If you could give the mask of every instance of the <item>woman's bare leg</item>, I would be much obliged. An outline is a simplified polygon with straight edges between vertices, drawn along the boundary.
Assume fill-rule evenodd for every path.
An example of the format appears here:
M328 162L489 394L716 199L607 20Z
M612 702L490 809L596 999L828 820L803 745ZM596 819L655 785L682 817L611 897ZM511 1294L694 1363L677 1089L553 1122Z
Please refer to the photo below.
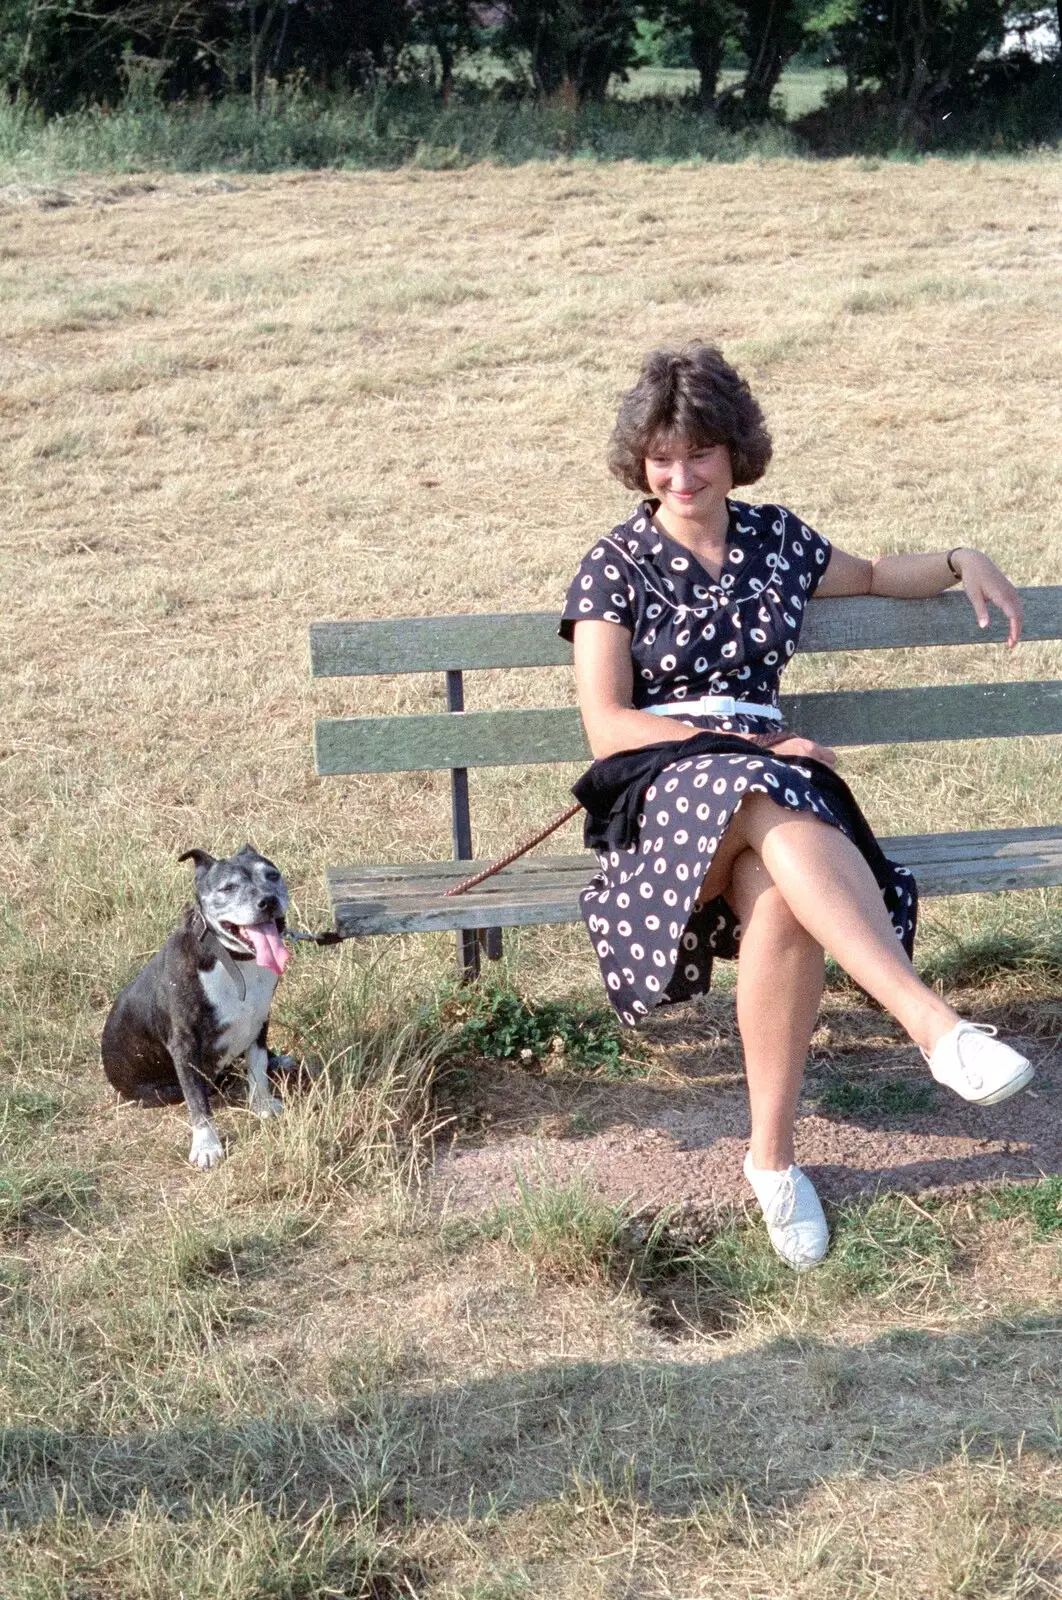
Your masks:
M960 1020L955 1012L919 979L896 936L874 877L856 847L840 830L807 813L788 810L760 792L746 796L731 821L704 884L703 898L725 892L732 868L743 847L758 855L797 923L843 967L845 971L895 1017L918 1045L927 1051Z
M815 1026L823 987L824 963L823 949L798 923L757 855L747 848L733 862L726 898L742 923L737 982L737 1019L743 1045L751 1115L751 1158L756 1169L783 1172L794 1162L794 1120L810 1039Z

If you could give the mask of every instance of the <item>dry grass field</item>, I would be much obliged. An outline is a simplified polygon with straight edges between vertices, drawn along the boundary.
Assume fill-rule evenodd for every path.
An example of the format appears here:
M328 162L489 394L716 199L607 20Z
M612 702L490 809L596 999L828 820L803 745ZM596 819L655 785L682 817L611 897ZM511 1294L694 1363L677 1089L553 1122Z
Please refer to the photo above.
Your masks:
M529 1195L478 1225L429 1208L421 1188L433 1125L462 1105L428 1084L440 1041L419 1017L450 973L450 940L383 941L296 955L274 1010L277 1041L328 1066L279 1124L260 1127L236 1105L219 1114L233 1154L214 1176L190 1171L181 1115L115 1108L98 1068L98 1033L112 994L160 942L188 892L178 850L255 842L284 867L298 925L321 926L325 864L448 854L448 791L444 778L317 780L309 745L315 715L439 707L437 679L310 684L305 637L314 619L558 608L577 559L628 504L601 464L616 399L648 346L697 334L717 340L753 381L772 423L777 458L762 488L853 552L984 544L1019 583L1062 583L1061 163L1047 158L1001 161L612 167L73 181L0 189L3 679L0 851L0 1592L6 1600L248 1600L259 1597L870 1600L1032 1600L1062 1594L1062 1345L1056 1212L985 1197L925 1205L887 1198L840 1216L832 1265L809 1281L786 1278L740 1216L707 1240L630 1224L580 1188ZM851 752L844 766L881 832L1060 820L1062 784L1053 741ZM1059 648L1032 644L1009 658L999 648L797 661L800 686L1062 676ZM940 963L1005 931L1042 945L1059 931L1060 897L1037 893L929 904L921 949ZM562 806L571 772L473 775L474 842L487 855ZM542 929L510 942L510 975L537 997L589 991L595 972L581 929ZM1058 968L1042 961L993 976L990 1002L1056 1048ZM566 672L471 678L470 707L571 701ZM834 992L827 1021L841 1029L856 1000ZM667 1074L669 1034L650 1044L652 1071Z

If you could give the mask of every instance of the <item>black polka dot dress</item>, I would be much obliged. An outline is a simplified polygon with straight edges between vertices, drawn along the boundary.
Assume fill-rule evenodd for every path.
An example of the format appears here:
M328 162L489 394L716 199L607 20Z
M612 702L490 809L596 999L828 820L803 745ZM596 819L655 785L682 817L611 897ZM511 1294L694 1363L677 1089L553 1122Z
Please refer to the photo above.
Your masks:
M586 555L570 587L559 632L570 641L577 620L594 619L615 622L631 632L635 710L711 695L776 707L781 671L795 650L807 602L812 597L829 561L830 543L782 507L731 501L726 556L718 582L652 520L656 502L646 501ZM599 870L580 899L611 1002L626 1025L634 1025L659 1004L678 1002L709 989L713 957L736 957L741 931L730 905L719 896L696 908L697 894L728 824L747 793L763 792L794 810L809 812L852 834L809 768L752 749L748 756L712 754L678 759L659 773L645 790L637 820L639 834L630 847L599 853ZM883 896L898 937L910 948L917 908L915 884L907 869L890 862ZM739 733L778 731L778 720L736 710L732 715L696 715L683 718L708 731Z

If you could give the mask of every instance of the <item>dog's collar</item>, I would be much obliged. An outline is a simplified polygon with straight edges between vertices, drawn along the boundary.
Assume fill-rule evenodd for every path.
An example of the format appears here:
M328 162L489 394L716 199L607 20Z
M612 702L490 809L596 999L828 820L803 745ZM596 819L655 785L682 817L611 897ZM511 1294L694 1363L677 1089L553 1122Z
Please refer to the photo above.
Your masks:
M246 998L246 983L233 955L222 942L207 922L201 910L197 908L194 915L194 921L199 923L197 938L209 951L215 955L234 983L238 997L241 1002Z

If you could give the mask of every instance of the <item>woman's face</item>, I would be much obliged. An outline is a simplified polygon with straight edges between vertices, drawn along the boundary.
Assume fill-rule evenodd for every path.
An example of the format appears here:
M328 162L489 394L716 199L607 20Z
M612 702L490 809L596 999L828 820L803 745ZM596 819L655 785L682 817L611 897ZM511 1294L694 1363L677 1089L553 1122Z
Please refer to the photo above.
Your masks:
M715 510L734 487L729 447L725 444L689 445L686 441L665 439L654 443L655 453L644 460L645 475L650 494L659 500L662 508L683 519L703 520Z

